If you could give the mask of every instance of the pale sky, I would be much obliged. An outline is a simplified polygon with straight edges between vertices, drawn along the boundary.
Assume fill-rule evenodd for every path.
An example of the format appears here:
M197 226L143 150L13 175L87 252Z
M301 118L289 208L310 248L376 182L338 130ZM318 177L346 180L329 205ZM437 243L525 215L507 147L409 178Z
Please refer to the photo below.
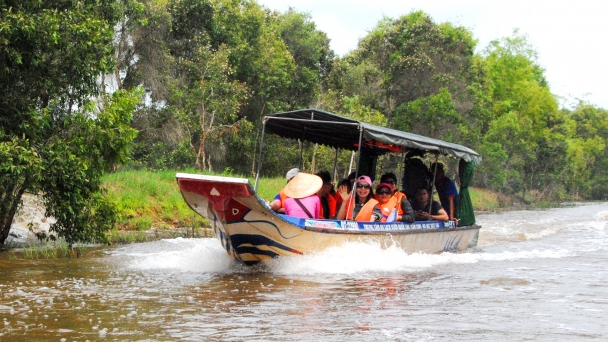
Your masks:
M483 50L490 41L512 35L513 30L517 28L521 34L525 34L538 53L538 64L543 67L552 92L561 98L560 103L567 106L581 99L608 110L608 2L597 0L578 0L574 1L554 0L522 0L500 1L474 0L412 0L408 1L402 0L257 0L258 3L270 9L285 12L290 6L299 12L309 13L319 30L326 32L331 41L331 48L340 56L357 47L358 41L384 17L397 18L414 10L422 10L431 16L436 23L448 22L469 28L478 41L477 52Z

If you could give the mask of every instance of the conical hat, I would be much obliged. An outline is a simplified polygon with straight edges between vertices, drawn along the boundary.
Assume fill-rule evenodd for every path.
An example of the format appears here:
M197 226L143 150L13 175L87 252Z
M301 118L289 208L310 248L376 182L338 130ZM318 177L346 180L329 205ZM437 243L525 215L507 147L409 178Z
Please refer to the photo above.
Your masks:
M322 188L323 182L321 178L315 175L302 172L300 172L295 176L293 177L285 187L284 190L285 195L291 198L302 198L307 197L316 193Z

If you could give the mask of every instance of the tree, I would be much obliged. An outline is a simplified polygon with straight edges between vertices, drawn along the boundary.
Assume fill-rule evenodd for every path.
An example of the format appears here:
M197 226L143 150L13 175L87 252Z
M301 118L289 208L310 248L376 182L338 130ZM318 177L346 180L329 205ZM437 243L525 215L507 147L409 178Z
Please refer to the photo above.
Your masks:
M316 29L315 23L311 21L310 15L299 13L290 8L287 12L280 15L271 16L276 22L277 29L282 40L291 54L296 67L291 80L286 101L290 104L290 109L296 109L309 106L313 102L325 80L331 71L334 54L330 48L329 39L325 33Z
M481 173L490 172L501 176L492 177L495 183L502 180L503 184L493 183L494 189L503 189L510 193L521 193L525 195L529 190L538 191L538 199L559 194L562 188L560 177L564 171L564 163L555 162L566 156L566 139L568 135L568 127L564 116L558 111L556 98L550 91L542 68L536 63L536 53L525 37L515 31L514 36L491 42L486 50L485 67L490 86L489 106L492 108L493 118L484 134L482 151L499 158L494 161L504 160L504 164L492 164L484 163L480 169Z
M385 18L365 37L361 40L357 49L337 62L330 77L329 84L346 97L358 96L363 104L381 112L387 117L390 127L433 137L462 143L480 141L480 128L486 125L489 117L487 110L483 110L486 85L483 64L474 54L476 42L468 29L447 23L437 24L423 11L414 11L397 19Z
M219 157L225 155L225 151L217 151L217 148L224 149L225 146L221 138L226 133L236 133L245 120L237 118L241 104L246 100L246 89L239 81L229 81L230 67L227 58L226 49L222 47L217 51L212 51L209 46L202 46L197 49L199 53L190 60L182 60L182 76L170 89L170 96L167 104L176 111L176 116L188 133L190 140L190 144L196 156L195 165L202 170L213 171L212 156ZM209 143L214 145L216 149L210 148Z
M132 109L139 100L137 92L121 92L109 98L100 97L100 107L95 108L90 101L91 96L99 95L98 75L113 71L113 28L120 13L116 2L111 0L79 1L26 1L3 1L0 5L0 82L0 203L0 244L7 238L14 215L24 192L42 192L47 215L57 218L50 230L70 243L81 241L102 240L104 231L113 223L112 208L99 189L99 177L111 165L124 160L128 144L135 134L127 125Z
M583 197L600 200L608 198L608 148L608 111L583 102L581 102L572 111L565 114L572 122L573 131L568 141L568 152L566 160L570 166L568 174L565 178L568 190L573 197Z
M470 31L465 28L454 26L448 23L436 24L428 15L421 11L416 11L395 20L388 18L383 19L372 32L362 39L356 52L357 58L363 61L368 60L376 65L382 76L381 98L378 104L391 120L396 114L394 111L399 105L437 94L443 89L448 89L460 106L467 107L467 86L472 81L469 72L473 57L476 43Z

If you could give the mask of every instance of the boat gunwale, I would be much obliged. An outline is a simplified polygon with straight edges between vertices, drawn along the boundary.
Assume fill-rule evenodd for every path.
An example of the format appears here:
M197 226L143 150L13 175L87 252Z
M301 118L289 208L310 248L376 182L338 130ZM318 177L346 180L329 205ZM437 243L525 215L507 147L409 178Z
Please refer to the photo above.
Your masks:
M211 181L215 181L225 183L248 184L251 190L253 190L251 184L247 178L228 177L224 176L219 176L199 174L183 173L176 173L176 180L181 178L199 180ZM257 195L255 196L260 198Z
M338 235L343 234L350 234L366 236L369 235L403 235L412 234L429 233L438 232L459 231L479 229L482 227L476 224L472 225L450 228L419 228L403 230L344 230L327 228L309 227L301 228L301 229L317 233L336 234ZM420 222L442 222L440 221L416 221L413 223ZM390 224L395 222L388 222L386 223L375 223L378 224Z

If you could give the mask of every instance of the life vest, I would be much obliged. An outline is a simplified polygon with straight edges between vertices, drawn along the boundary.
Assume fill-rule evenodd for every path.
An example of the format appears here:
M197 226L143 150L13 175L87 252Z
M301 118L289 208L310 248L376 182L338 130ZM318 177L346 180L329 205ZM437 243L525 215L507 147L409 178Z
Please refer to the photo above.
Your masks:
M379 222L386 222L388 218L391 214L394 209L397 209L397 215L403 215L403 211L401 207L401 200L406 197L406 195L398 191L384 204L377 203L382 212L382 216Z
M333 195L329 194L328 194L324 197L327 201L329 209L329 213L325 213L325 209L322 205L321 208L321 213L320 218L326 218L330 219L335 217L336 213L336 208L337 206L336 201ZM323 198L321 198L321 201L323 201Z
M366 203L364 205L358 213L354 220L364 222L370 222L374 207L378 204L377 200L372 198ZM350 220L352 216L354 207L353 205L355 198L352 193L348 200L346 210L346 215L345 219Z
M340 208L341 203L342 205L343 200L339 192L335 192L333 195L336 204L336 208ZM330 195L331 197L331 194Z
M284 193L284 189L281 189L279 193L281 205L281 208L285 208L284 203L284 201L288 198L290 198Z

